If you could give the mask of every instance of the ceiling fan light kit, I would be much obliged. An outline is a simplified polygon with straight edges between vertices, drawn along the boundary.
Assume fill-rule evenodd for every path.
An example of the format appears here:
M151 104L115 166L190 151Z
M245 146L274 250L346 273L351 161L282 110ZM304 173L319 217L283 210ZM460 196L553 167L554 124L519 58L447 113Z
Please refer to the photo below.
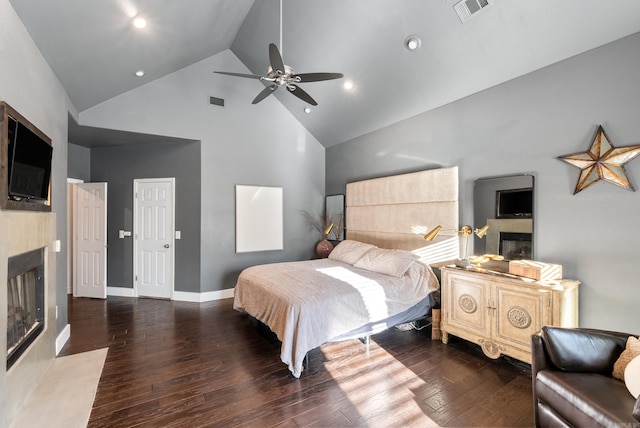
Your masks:
M213 71L216 73L238 77L258 79L269 84L253 99L252 104L257 104L271 94L281 86L285 86L288 91L303 101L317 107L317 103L308 93L298 86L299 83L304 83L338 79L344 77L342 73L333 73L321 72L296 74L293 68L285 64L281 52L274 43L269 43L269 59L270 65L267 69L267 73L263 76L250 74L219 71ZM280 0L280 45L282 48L282 0Z

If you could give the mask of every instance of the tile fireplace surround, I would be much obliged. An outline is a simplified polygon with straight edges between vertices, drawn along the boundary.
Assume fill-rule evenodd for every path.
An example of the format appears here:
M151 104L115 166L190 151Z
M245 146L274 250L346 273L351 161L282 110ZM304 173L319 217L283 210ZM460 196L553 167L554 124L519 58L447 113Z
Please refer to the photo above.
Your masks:
M5 427L10 425L24 401L40 381L55 356L56 324L55 315L56 297L54 240L55 242L55 214L36 212L2 210L0 214L0 278L7 278L7 265L9 257L45 247L44 261L45 267L45 311L46 325L45 329L18 360L8 372L6 369L7 331L7 286L0 286L0 347L2 358L0 365L0 426Z

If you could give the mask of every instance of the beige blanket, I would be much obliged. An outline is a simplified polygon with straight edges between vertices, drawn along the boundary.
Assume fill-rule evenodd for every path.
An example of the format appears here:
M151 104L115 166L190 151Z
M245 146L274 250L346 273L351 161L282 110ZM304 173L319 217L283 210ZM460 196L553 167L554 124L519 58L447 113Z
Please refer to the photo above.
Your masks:
M282 343L281 358L296 378L301 374L306 353L330 340L371 322L380 321L409 309L438 288L438 280L428 266L415 262L402 277L394 277L354 267L348 264L327 259L297 262L289 262L255 266L245 269L240 275L235 289L234 308L247 313L267 325L277 336Z

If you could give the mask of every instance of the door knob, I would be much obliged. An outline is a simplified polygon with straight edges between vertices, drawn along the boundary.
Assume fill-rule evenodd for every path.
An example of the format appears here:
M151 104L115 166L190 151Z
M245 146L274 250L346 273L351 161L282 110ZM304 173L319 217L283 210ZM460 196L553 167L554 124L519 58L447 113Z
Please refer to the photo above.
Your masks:
M171 246L169 244L165 244L164 247L164 248L168 248Z

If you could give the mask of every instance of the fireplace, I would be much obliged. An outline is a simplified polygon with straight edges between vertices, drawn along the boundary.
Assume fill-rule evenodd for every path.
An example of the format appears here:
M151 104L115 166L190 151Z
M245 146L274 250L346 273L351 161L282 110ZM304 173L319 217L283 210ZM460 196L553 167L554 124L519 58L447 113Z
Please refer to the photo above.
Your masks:
M7 344L6 367L8 371L13 365L43 331L45 326L44 307L44 247L8 258L7 293Z
M531 259L532 237L532 233L506 232L499 232L499 254L503 255L506 259L512 260Z
M7 336L0 337L0 347L5 358L9 356L6 350L11 350L12 365L3 360L0 370L0 427L10 426L32 391L36 388L54 359L56 354L56 254L54 245L56 238L56 214L48 212L9 210L0 210L0 276L7 279L7 288L0 287L0 331L7 331ZM10 306L21 306L33 308L23 312L37 313L35 327L29 327L27 337L17 346L6 346L9 333L9 325L6 312ZM35 269L35 271L20 279L20 287L16 278L15 282L18 291L10 294L21 296L29 295L26 284L35 282L34 291L43 286L43 291L33 292L28 302L36 302L35 307L21 303L17 305L9 299L10 279ZM42 326L42 331L38 334L38 325Z

